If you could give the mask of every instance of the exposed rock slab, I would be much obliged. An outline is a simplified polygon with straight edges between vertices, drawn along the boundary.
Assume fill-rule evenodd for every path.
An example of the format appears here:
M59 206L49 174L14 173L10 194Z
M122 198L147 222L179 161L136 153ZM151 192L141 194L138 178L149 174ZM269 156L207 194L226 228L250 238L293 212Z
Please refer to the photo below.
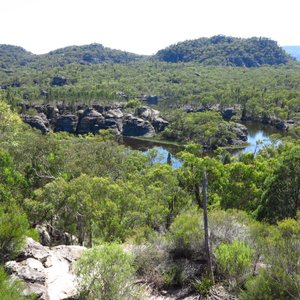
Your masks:
M80 246L69 246L63 245L52 248L46 247L41 245L30 238L27 238L25 247L16 261L7 262L5 266L10 273L24 281L27 287L23 294L37 293L38 299L51 300L73 299L76 296L77 292L75 284L75 276L72 271L74 262L80 257L85 248Z

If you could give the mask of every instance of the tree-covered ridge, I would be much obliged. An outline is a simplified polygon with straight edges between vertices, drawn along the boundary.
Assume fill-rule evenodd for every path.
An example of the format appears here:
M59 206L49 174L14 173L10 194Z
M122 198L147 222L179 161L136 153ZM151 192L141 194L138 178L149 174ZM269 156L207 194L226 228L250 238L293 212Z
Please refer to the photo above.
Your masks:
M0 66L4 69L15 67L16 68L24 66L30 67L36 69L46 68L58 66L62 67L69 64L79 64L84 65L108 63L126 63L144 58L143 56L119 50L111 49L99 44L89 44L91 45L75 46L71 46L55 50L43 55L35 55L27 51L20 47L8 45L0 45Z
M21 47L3 44L0 44L0 69L10 69L13 67L20 67L25 66L36 58L36 55L33 54L27 51Z
M202 38L194 40L189 40L172 45L158 52L156 56L159 60L174 63L195 61L204 65L217 65L228 66L251 67L258 67L262 65L273 65L286 64L292 59L282 48L278 46L276 42L270 39L261 37L260 38L254 37L248 39L236 38L219 35L208 38Z
M91 64L114 63L126 63L137 60L141 59L143 56L131 53L124 51L112 49L102 46L104 45L94 43L94 44L79 46L71 46L59 49L52 51L47 54L40 56L40 61L51 64L54 66L62 66L73 63L87 65Z
M8 45L0 45L0 66L4 69L18 68L25 66L37 69L52 67L63 67L70 64L90 65L108 63L128 63L143 59L151 59L174 63L183 62L196 62L203 65L222 66L257 67L264 65L273 65L286 64L294 58L286 53L284 49L278 46L277 42L267 38L257 37L246 39L218 35L210 38L201 38L177 43L159 51L153 56L145 56L118 50L108 48L96 43L88 45L78 46L71 46L58 49L42 55L35 55L27 51L20 47Z

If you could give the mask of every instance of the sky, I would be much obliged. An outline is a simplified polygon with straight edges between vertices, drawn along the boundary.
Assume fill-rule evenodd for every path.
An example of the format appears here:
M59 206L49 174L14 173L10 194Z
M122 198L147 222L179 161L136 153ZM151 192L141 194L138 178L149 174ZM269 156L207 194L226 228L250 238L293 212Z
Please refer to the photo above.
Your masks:
M300 0L0 0L0 44L10 44L20 46L33 53L40 54L66 46L99 43L111 48L123 50L139 54L154 54L159 50L177 42L220 34L238 37L247 37L258 36L267 37L277 41L281 46L290 45L300 45Z

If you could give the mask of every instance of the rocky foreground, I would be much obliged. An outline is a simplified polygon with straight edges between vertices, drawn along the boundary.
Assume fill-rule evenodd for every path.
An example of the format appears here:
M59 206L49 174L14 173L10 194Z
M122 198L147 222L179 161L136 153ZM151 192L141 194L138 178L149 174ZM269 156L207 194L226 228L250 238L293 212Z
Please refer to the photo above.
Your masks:
M26 238L26 244L16 260L7 262L5 265L6 270L10 273L13 278L18 278L25 283L25 287L24 294L28 295L34 293L37 300L74 300L78 296L78 292L76 288L76 278L73 272L75 263L86 249L85 247L72 245L60 245L52 248L44 246L30 238ZM188 291L179 289L171 291L157 291L145 286L146 291L143 299L154 300L177 300L175 299L190 300L202 299L211 300L225 300L236 299L230 295L222 285L215 285L211 290L209 294L206 298L201 298L196 294L192 294Z
M51 248L42 245L30 238L26 238L26 245L15 261L10 261L5 264L5 267L8 272L22 280L26 286L24 293L27 294L35 293L38 299L50 300L73 299L77 294L75 280L75 276L72 271L74 263L85 249L85 247L79 246L70 246L62 245Z

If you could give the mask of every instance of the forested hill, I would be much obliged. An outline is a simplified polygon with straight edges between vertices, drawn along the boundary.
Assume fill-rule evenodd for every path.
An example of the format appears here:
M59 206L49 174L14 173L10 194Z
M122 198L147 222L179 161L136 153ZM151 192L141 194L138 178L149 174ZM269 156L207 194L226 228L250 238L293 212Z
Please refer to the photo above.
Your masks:
M126 63L144 58L143 56L119 50L111 49L99 44L89 44L91 45L77 46L71 46L55 50L43 55L35 55L27 51L20 47L8 45L0 45L0 67L6 69L14 67L28 66L36 68L45 67L62 67L69 64L79 64L88 65L106 63Z
M34 60L37 56L27 51L21 47L3 44L1 45L0 43L0 68L4 69L8 69L14 67L26 66L26 65Z
M143 56L131 53L124 51L107 48L100 44L94 44L79 46L71 46L52 51L47 54L40 56L40 59L50 62L57 65L61 66L72 63L87 64L100 64L105 62L114 63L126 63L137 60L141 59Z
M209 38L203 38L177 43L159 51L153 56L145 56L114 49L107 48L100 44L93 44L81 46L71 46L55 50L43 55L36 55L31 53L20 47L8 45L0 45L0 68L7 69L22 67L31 67L36 69L58 67L63 67L70 64L92 65L106 63L127 63L143 59L151 59L174 63L181 62L195 62L202 65L252 67L258 67L262 65L274 65L285 64L295 59L284 51L284 49L278 46L277 42L266 38L259 38L255 37L248 39L236 38L219 35Z
M258 67L262 65L274 65L285 64L294 59L286 53L275 41L265 38L259 38L255 37L247 39L237 38L219 35L208 38L202 38L194 40L189 40L175 44L157 52L156 56L159 60L167 62L189 62L194 61L204 65L238 66L241 67Z

